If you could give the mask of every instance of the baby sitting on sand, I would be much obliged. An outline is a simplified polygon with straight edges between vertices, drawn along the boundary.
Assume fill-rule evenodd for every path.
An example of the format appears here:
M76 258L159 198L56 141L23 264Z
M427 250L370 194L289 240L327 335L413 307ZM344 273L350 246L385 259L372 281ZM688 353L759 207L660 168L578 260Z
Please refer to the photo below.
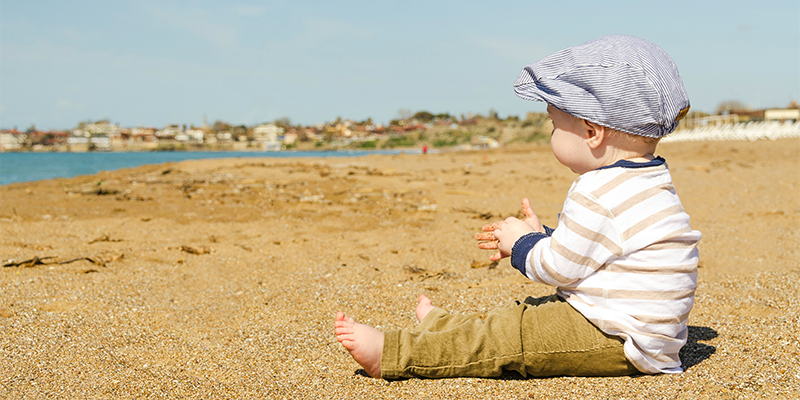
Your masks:
M527 198L522 200L523 221L513 217L487 226L476 237L480 248L498 250L490 259L510 258L511 265L532 280L556 287L556 294L538 299L529 298L515 306L493 310L487 316L451 314L433 305L425 295L421 295L415 312L420 324L412 331L380 331L339 312L334 320L336 337L371 377L390 379L413 377L497 377L505 370L528 376L603 376L682 372L679 351L687 339L687 320L694 303L700 233L692 229L675 190L665 159L654 155L659 139L675 129L690 107L679 73L670 57L657 45L636 37L617 35L604 37L560 51L524 68L513 86L518 97L545 102L553 125L551 148L558 161L579 175L569 190L555 230L541 225Z

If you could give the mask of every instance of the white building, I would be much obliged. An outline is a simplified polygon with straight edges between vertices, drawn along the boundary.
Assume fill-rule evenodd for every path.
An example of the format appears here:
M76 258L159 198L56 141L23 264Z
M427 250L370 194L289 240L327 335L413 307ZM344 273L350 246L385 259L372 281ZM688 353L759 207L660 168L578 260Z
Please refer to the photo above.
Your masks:
M16 150L21 148L26 143L27 139L27 135L23 133L18 133L2 132L0 135L0 150L4 151L9 150Z
M768 110L765 110L765 114L764 116L766 121L785 121L789 120L794 121L800 121L800 109L772 109Z
M189 129L184 132L187 137L188 137L188 141L192 143L203 143L204 141L205 131L201 129Z
M277 142L278 136L284 133L284 129L272 123L262 124L254 128L253 131L254 138L258 141Z
M104 151L111 150L111 138L106 135L93 135L89 140L91 144L93 144L96 150L100 150Z
M184 130L182 126L178 125L168 125L163 129L155 132L156 137L161 138L174 138L178 135L183 133Z
M272 123L262 124L253 129L253 134L255 141L261 145L266 150L272 151L281 149L282 143L278 140L278 136L284 133L285 129Z
M80 127L73 130L72 133L73 136L82 136L88 138L97 135L104 135L110 138L116 138L120 136L121 129L119 125L112 124L108 121L98 121L93 123L84 124Z
M90 138L85 136L78 136L73 134L69 136L67 140L67 144L71 146L80 145L88 145L89 143Z

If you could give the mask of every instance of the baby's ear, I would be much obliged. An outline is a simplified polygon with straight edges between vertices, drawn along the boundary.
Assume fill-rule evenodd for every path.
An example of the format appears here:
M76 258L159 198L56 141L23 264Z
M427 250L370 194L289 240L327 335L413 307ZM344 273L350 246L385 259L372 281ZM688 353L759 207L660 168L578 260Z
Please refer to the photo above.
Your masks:
M594 123L590 121L584 120L584 124L586 131L586 141L590 148L595 149L597 148L605 141L609 134L609 129L601 125Z

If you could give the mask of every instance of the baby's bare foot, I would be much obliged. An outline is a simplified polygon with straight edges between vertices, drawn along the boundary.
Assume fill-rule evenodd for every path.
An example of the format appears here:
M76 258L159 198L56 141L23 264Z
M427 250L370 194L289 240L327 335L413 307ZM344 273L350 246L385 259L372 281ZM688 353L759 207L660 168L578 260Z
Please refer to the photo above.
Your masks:
M381 359L384 340L384 333L372 327L362 324L356 323L354 319L341 312L337 312L335 322L335 331L338 341L346 348L357 363L360 364L369 375L375 378L381 378Z
M425 295L421 294L418 300L418 305L416 308L415 312L419 322L423 320L431 310L435 308L432 304L431 300Z

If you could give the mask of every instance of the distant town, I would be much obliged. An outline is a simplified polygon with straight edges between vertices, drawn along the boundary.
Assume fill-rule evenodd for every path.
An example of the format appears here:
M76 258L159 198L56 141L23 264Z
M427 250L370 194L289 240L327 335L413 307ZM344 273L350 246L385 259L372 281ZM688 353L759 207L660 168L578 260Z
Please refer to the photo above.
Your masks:
M80 122L73 130L53 131L40 131L33 126L23 131L13 129L0 131L0 152L170 151L263 151L352 149L432 148L475 148L490 147L517 142L545 141L549 139L550 124L546 113L528 113L523 120L513 115L501 120L493 110L486 115L467 115L455 116L420 111L391 121L388 125L373 123L371 119L360 121L338 118L332 121L311 126L292 125L286 118L254 126L234 125L219 121L210 125L205 122L200 126L173 124L162 127L124 127L106 120ZM793 101L786 109L753 110L737 107L738 103L723 105L712 115L693 111L681 125L681 130L695 129L722 124L733 125L774 121L794 123L800 122L800 107Z
M174 124L163 127L122 127L108 120L82 122L70 131L41 131L32 126L24 131L13 129L0 131L0 149L5 152L14 151L46 151L69 152L106 151L273 151L290 150L375 149L420 147L484 146L495 147L505 131L513 132L530 127L528 136L544 133L548 119L546 114L531 113L522 122L516 116L500 120L492 111L488 116L476 115L452 116L448 114L435 115L425 111L421 111L392 121L387 125L373 123L370 119L359 121L339 118L333 121L309 126L293 125L286 119L250 126L229 124L221 121L199 126Z

